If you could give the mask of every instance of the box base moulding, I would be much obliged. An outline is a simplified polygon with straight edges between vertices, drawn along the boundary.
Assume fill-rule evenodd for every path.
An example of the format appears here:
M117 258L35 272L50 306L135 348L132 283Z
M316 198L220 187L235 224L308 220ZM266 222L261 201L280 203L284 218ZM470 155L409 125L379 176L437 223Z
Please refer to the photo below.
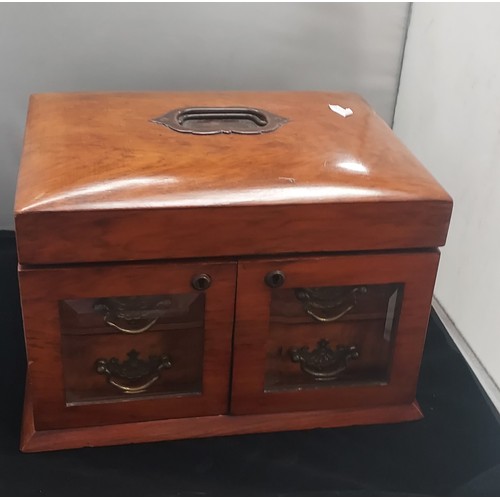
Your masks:
M401 405L339 410L316 411L237 416L222 415L162 420L56 430L35 430L30 390L27 385L25 397L21 442L21 451L26 452L49 451L78 448L163 441L171 440L218 436L325 428L360 425L393 423L418 420L424 417L417 402Z

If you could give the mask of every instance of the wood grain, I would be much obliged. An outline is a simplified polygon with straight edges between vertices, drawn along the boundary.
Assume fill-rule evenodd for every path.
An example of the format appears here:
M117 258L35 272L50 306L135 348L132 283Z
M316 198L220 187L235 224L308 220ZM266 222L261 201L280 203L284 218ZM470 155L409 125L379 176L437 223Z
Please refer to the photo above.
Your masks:
M437 247L445 244L452 206L444 202L384 202L370 203L318 204L262 207L200 208L178 209L122 210L37 213L27 212L15 218L19 261L24 264L46 264L167 259L221 257L225 256L317 252L337 252Z
M93 262L276 253L436 247L444 244L451 211L451 198L366 103L356 94L313 92L239 93L179 93L95 94L40 94L31 99L15 204L19 257L22 264L45 264L67 262ZM289 118L289 122L274 132L252 136L236 135L197 136L175 132L149 120L171 109L184 106L239 106L260 107ZM346 120L332 112L327 105L333 101L352 108L355 113Z

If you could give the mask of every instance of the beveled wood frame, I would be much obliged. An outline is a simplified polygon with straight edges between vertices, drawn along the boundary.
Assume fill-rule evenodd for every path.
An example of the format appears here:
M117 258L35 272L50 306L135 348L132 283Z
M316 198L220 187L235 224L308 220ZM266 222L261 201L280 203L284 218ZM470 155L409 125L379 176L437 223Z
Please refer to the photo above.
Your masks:
M230 412L235 415L318 410L330 410L411 403L415 398L417 382L431 304L433 290L439 258L439 250L418 252L382 253L311 257L298 259L240 260L238 264L238 284L233 352L233 371ZM271 289L265 284L264 277L273 270L283 271L286 277L284 288L363 285L401 283L404 287L398 326L393 341L391 365L387 383L376 385L360 385L316 387L299 391L265 392L264 382L267 341L270 329L270 311Z
M76 267L30 268L20 266L19 273L27 353L30 391L34 417L34 427L38 430L58 429L207 415L226 413L228 409L231 357L231 340L233 323L236 265L232 262L189 262L185 263L160 263L105 265L84 265ZM205 293L205 320L202 394L170 395L73 406L66 405L63 377L63 366L58 301L66 299L135 295L177 294L192 292L191 281L193 276L200 273L208 273L212 279L212 285Z

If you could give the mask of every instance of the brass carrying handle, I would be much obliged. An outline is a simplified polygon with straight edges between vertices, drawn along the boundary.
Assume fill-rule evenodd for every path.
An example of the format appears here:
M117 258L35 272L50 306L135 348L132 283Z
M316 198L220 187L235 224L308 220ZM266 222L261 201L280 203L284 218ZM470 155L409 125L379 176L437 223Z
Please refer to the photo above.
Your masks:
M158 321L159 317L153 319L143 326L135 329L131 329L123 327L117 324L109 319L109 314L106 314L104 318L105 323L115 328L123 333L130 334L138 334L142 333L146 331L150 328Z
M356 346L349 346L337 345L334 351L329 345L329 341L325 339L321 339L314 350L310 351L309 347L305 346L300 348L290 348L288 352L292 362L296 363L300 363L301 370L309 375L313 376L315 380L321 381L328 380L335 380L348 366L348 361L357 359L361 356Z
M119 389L124 393L129 394L135 394L143 392L153 385L161 376L161 370L173 367L172 363L168 356L164 355L160 357L156 356L150 356L148 360L139 359L139 352L132 350L127 355L127 360L121 362L115 357L108 359L98 359L95 363L95 369L98 374L105 375L109 384Z
M186 108L179 113L176 118L178 123L181 125L190 120L237 120L235 119L249 120L262 127L268 125L268 120L264 112L255 109L247 108Z
M166 126L175 131L198 135L225 134L235 133L240 134L257 134L274 131L287 122L287 119L265 110L247 107L190 107L174 109L159 117L153 119L152 122Z

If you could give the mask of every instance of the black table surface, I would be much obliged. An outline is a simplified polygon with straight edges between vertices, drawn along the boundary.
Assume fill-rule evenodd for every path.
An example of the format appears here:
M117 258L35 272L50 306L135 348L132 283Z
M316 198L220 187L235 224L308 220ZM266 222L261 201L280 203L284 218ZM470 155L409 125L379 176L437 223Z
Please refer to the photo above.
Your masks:
M15 244L13 232L0 232L0 495L27 496L47 495L59 496L341 496L500 495L500 426L497 414L466 363L435 315L431 316L417 396L426 418L418 422L200 439L27 454L18 451L24 386L25 358L17 282Z

